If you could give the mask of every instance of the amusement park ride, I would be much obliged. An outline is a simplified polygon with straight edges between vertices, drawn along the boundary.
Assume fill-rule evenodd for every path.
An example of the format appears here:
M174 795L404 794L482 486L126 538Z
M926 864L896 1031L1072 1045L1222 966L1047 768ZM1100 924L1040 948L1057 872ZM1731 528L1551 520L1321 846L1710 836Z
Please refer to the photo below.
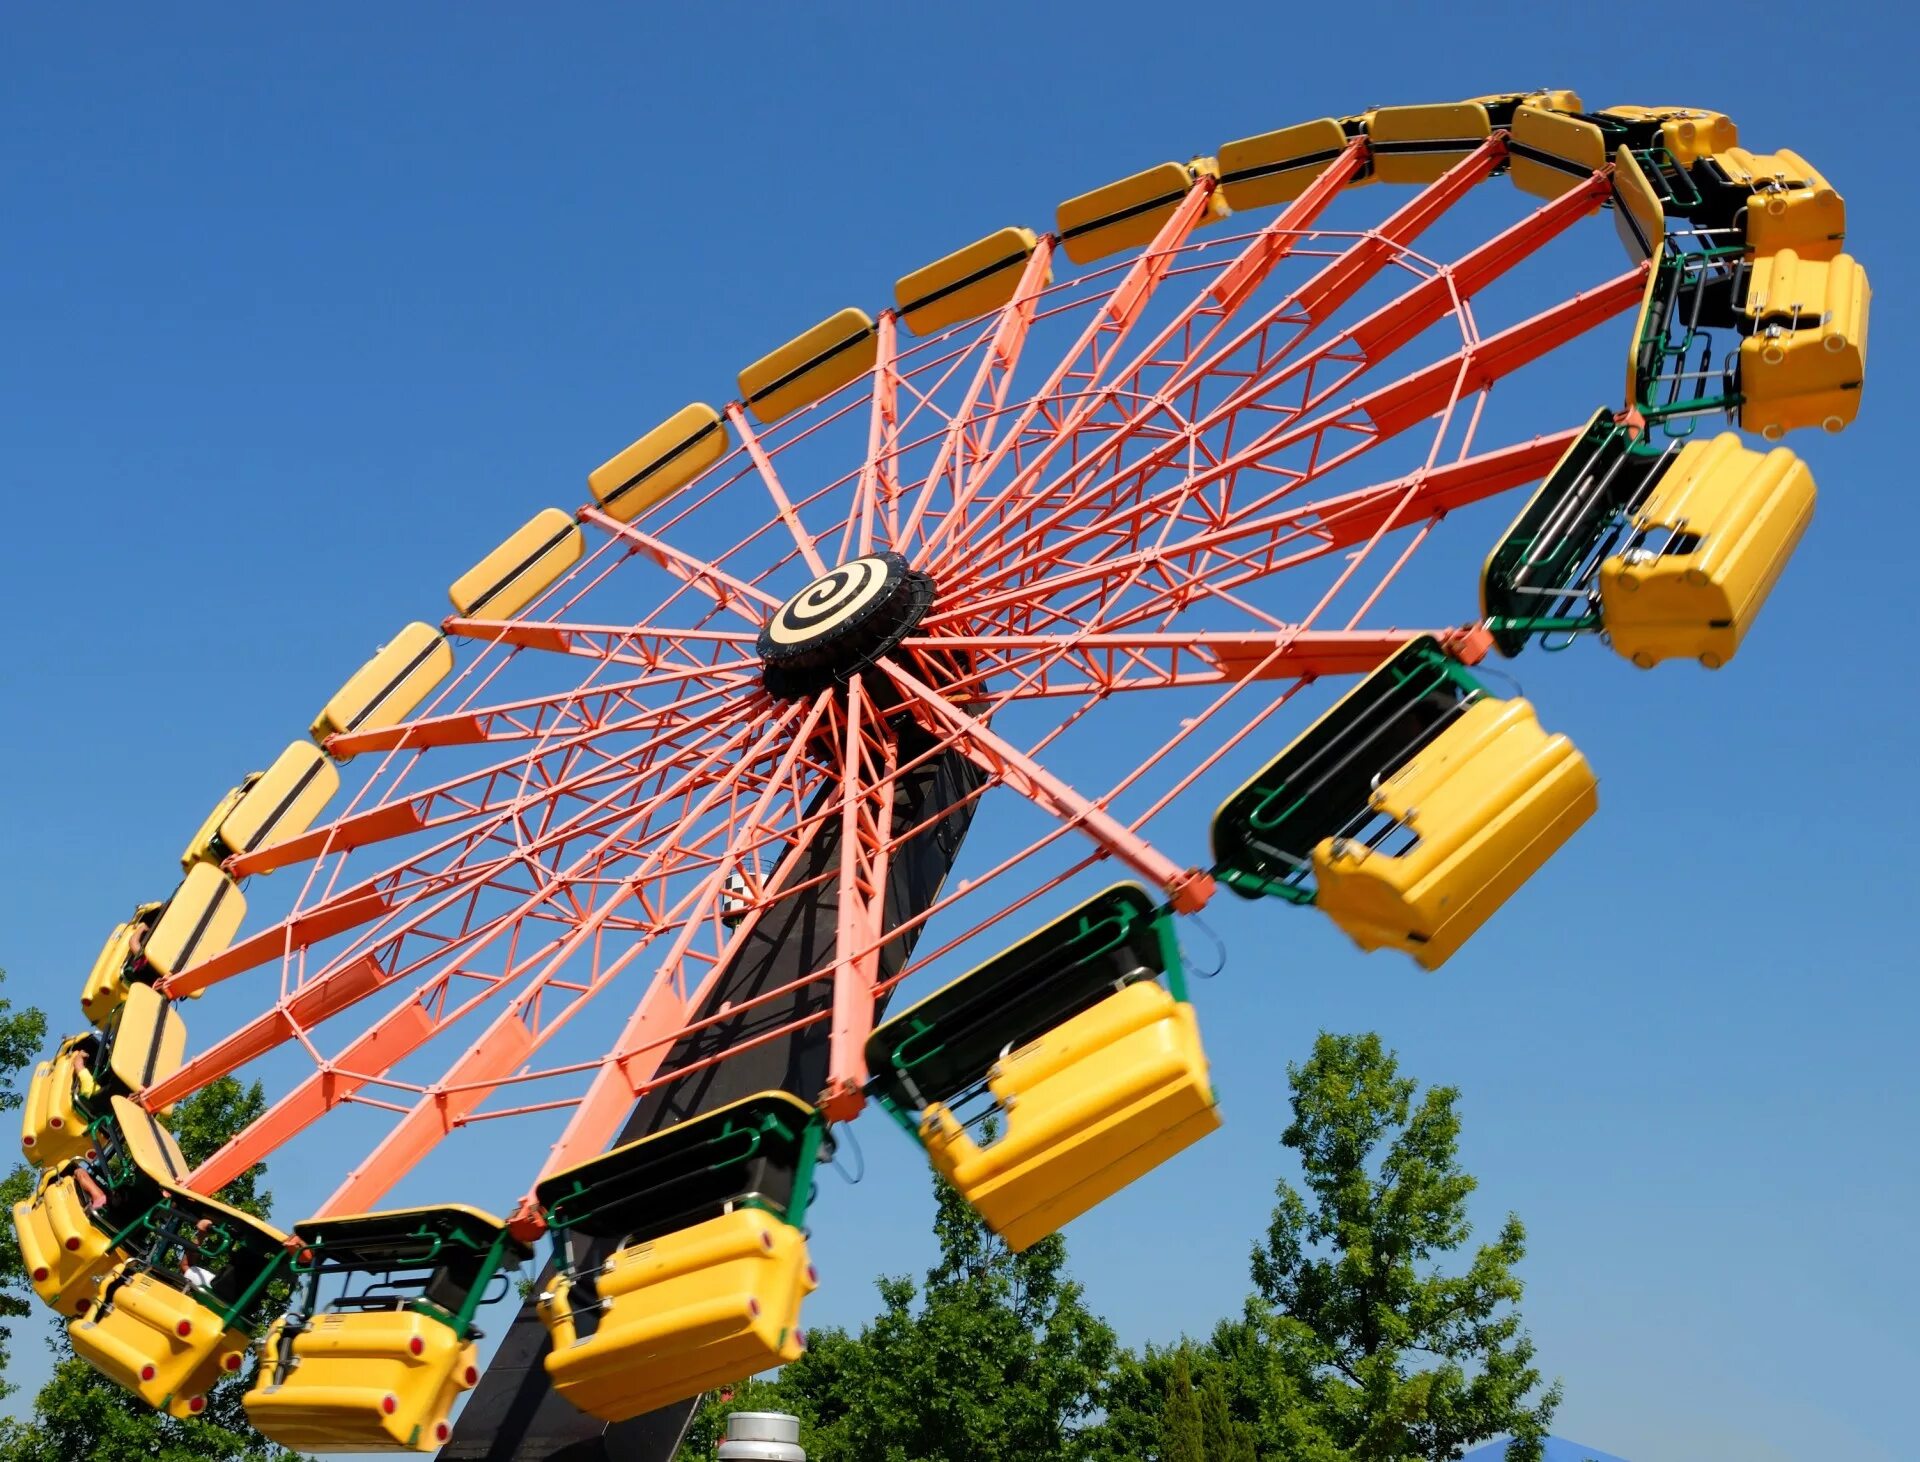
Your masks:
M898 280L890 309L841 311L745 368L727 406L686 405L590 475L587 506L544 509L451 585L452 617L409 624L327 700L310 733L224 797L186 847L179 886L114 929L79 996L89 1026L33 1076L22 1139L41 1181L13 1213L33 1285L88 1362L153 1406L191 1417L221 1377L250 1369L245 1411L264 1435L303 1450L436 1450L459 1456L669 1456L695 1396L801 1354L809 1195L834 1131L876 1101L1009 1245L1027 1247L1213 1130L1219 1121L1175 928L1222 891L1317 909L1360 945L1442 965L1596 809L1595 776L1571 742L1475 676L1482 659L1593 634L1636 665L1730 661L1812 515L1814 482L1792 451L1702 429L1721 416L1770 444L1800 427L1839 432L1859 408L1869 293L1836 192L1796 153L1749 153L1717 112L1584 105L1556 90L1310 121L1142 172L1061 203L1053 233L1007 227ZM1623 401L1567 428L1488 444L1493 388L1616 315L1633 320ZM381 1209L390 1190L469 1128L546 1117L558 1135L505 1218L458 1204ZM283 1231L220 1200L222 1187L348 1108L388 1125L317 1213ZM1484 559L1478 614L1425 617L1402 575L1450 512L1538 482ZM1580 220L1607 209L1626 249L1625 269L1483 334L1474 307ZM218 1077L298 1064L259 1118L192 1170L166 1128L171 1106ZM1477 184L1503 175L1525 197L1516 222L1443 261L1417 252ZM475 1313L546 1241L547 1270L481 1379ZM232 981L257 996L231 1029L189 1050L179 1003ZM1288 745L1269 723L1296 693L1327 676L1358 681ZM1161 846L1198 830L1189 793L1252 769L1216 812L1203 866ZM1363 230L1322 226L1337 201L1376 182L1416 189ZM242 930L253 879L302 881L282 917ZM973 824L995 826L991 866L948 878ZM886 1007L903 980L972 968L898 1014Z

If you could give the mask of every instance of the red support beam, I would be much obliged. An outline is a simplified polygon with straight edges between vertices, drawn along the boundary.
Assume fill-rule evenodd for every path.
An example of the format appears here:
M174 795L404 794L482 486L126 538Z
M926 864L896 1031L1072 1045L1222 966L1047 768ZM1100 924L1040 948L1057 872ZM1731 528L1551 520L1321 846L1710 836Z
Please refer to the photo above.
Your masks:
M1179 912L1197 912L1210 898L1215 888L1210 875L1177 865L1090 800L896 664L884 659L880 665L908 698L908 709L933 735L953 739L956 749L1068 826L1079 829L1106 853L1126 864L1165 892Z

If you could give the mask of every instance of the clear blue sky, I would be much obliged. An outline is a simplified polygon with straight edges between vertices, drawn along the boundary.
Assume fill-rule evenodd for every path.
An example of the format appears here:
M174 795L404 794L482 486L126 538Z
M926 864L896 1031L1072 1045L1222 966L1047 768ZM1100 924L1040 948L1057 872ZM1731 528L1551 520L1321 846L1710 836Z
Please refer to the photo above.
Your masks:
M1841 439L1800 442L1824 494L1812 533L1735 667L1636 675L1595 647L1525 672L1605 777L1602 814L1535 888L1439 976L1351 952L1315 919L1223 915L1236 960L1200 997L1229 1127L1070 1232L1076 1272L1128 1340L1170 1339L1237 1306L1277 1172L1285 1071L1320 1028L1380 1030L1418 1077L1459 1085L1482 1231L1512 1208L1529 1224L1527 1320L1568 1397L1556 1430L1638 1462L1912 1457L1915 1309L1914 851L1899 790L1916 747L1909 562L1920 519L1908 456L1916 207L1899 161L1917 32L1889 6L1763 4L1734 15L1453 6L1448 24L1372 9L1254 5L547 7L13 7L6 19L0 122L6 217L0 228L0 480L9 514L1 576L13 604L0 743L9 792L0 870L0 952L13 998L46 1001L62 1023L107 922L154 887L214 792L282 745L351 664L534 507L580 499L583 472L684 400L723 391L739 363L848 300L879 302L896 274L1010 219L1045 221L1054 200L1135 167L1327 112L1556 84L1596 102L1681 102L1728 110L1756 148L1795 147L1847 195L1850 238L1877 291L1862 420ZM822 1194L815 1324L869 1314L872 1275L928 1262L926 1182L904 1142L866 1122L866 1183ZM274 1174L290 1209L325 1193L344 1150ZM1463 599L1481 549L1453 540Z

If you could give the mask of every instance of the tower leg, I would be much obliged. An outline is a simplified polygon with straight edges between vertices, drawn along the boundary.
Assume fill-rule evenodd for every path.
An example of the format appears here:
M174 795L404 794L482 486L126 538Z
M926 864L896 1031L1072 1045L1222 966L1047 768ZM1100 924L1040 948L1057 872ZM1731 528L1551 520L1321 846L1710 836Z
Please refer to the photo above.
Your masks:
M445 1462L672 1462L696 1413L698 1397L616 1425L587 1416L552 1394L543 1365L549 1341L530 1300L521 1308L439 1457ZM803 859L780 873L785 886L820 880L816 889L766 908L712 994L702 1015L831 965L836 948L838 879L821 876L838 870L840 821L828 818ZM947 877L971 821L973 805L957 806L982 780L974 764L950 750L900 778L896 789L894 827L910 828L955 809L896 850L888 869L885 928L894 929L933 902ZM823 1019L784 1041L769 1042L650 1093L638 1102L615 1144L632 1141L685 1118L762 1090L785 1089L812 1101L827 1079L830 1025ZM823 981L683 1039L664 1064L670 1070L831 1005L831 986ZM911 956L918 928L884 946L879 978L895 975ZM899 757L905 763L914 753L911 731L904 736ZM550 1281L551 1265L542 1271L540 1284Z

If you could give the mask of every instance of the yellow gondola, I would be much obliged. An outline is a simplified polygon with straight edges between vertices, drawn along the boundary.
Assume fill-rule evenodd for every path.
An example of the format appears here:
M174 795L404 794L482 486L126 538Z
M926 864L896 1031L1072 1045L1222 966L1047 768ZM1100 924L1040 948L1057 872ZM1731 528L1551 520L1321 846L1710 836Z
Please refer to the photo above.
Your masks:
M1437 968L1566 841L1596 808L1596 780L1568 738L1544 732L1527 701L1481 697L1381 785L1370 799L1371 812L1385 824L1413 835L1412 845L1391 852L1362 837L1334 837L1315 845L1312 859L1318 906L1363 949L1398 948L1429 969Z
M1038 241L1032 229L1008 227L980 239L897 280L895 287L896 306L902 323L916 335L926 336L999 307L1011 299ZM1050 267L1041 282L1051 282Z
M923 1144L933 1165L1016 1251L1026 1249L1220 1125L1198 1028L1166 916L1137 884L1110 888L876 1029L866 1045L874 1092L905 1129Z
M1811 519L1817 494L1810 470L1784 447L1765 454L1744 447L1736 433L1724 433L1710 440L1691 442L1681 449L1633 517L1631 531L1620 551L1605 558L1597 571L1602 623L1615 650L1643 669L1672 658L1690 658L1716 669L1731 660Z
M555 1391L577 1408L610 1421L622 1420L797 1358L806 1345L799 1323L802 1300L817 1286L802 1227L824 1125L815 1110L788 1093L768 1092L699 1116L543 1180L535 1191L554 1236L559 1270L538 1306L554 1347L544 1363Z
M1828 260L1802 257L1790 249L1755 262L1744 308L1754 328L1739 349L1740 418L1742 427L1775 442L1788 430L1815 426L1838 433L1856 417L1864 383L1870 289L1865 270L1850 256L1841 254Z
M242 1400L249 1418L263 1435L289 1448L365 1451L435 1450L449 1437L451 1408L479 1379L475 1312L504 1273L532 1257L528 1247L510 1235L500 1219L475 1209L449 1206L312 1219L298 1225L295 1305L268 1328L253 1384ZM338 1287L323 1303L320 1289L338 1280Z
M152 1406L178 1417L192 1417L204 1409L206 1393L217 1380L240 1369L261 1315L268 1287L290 1259L284 1234L242 1210L184 1188L178 1149L157 1119L124 1098L114 1098L112 1122L133 1175L127 1184L151 1195L126 1258L100 1280L96 1299L85 1315L68 1321L68 1334L76 1354L103 1375Z
M671 496L725 456L732 442L726 419L710 405L695 402L683 408L589 474L588 486L602 510L621 521L630 521Z
M422 621L406 625L343 685L327 702L311 725L310 733L316 744L326 749L331 738L347 731L384 729L405 720L453 669L452 646L438 630Z
M449 587L449 597L456 615L502 619L513 617L535 600L582 557L586 540L573 516L558 507L542 510Z
M1527 701L1492 698L1429 637L1415 639L1347 694L1223 804L1213 823L1216 872L1248 898L1268 894L1318 906L1363 949L1399 948L1431 970L1444 962L1596 809L1596 781L1586 763L1566 737L1544 733Z
M27 1162L46 1169L83 1155L92 1143L88 1130L91 1118L83 1105L94 1096L98 1083L92 1067L98 1056L100 1037L93 1031L66 1039L53 1057L37 1064L22 1103L21 1148Z
M130 1095L174 1073L183 1059L186 1035L183 1022L166 997L149 984L131 987L102 1032L89 1031L66 1039L53 1058L38 1065L22 1106L22 1149L29 1161L44 1168L81 1155L92 1145L88 1128L106 1113L109 1097Z
M1789 248L1805 259L1836 258L1844 249L1846 214L1844 199L1802 156L1790 150L1760 155L1739 146L1705 155L1694 170L1714 206L1715 218L1743 229L1746 246L1761 257Z
M42 1173L32 1196L13 1205L12 1214L25 1272L40 1301L68 1318L84 1316L95 1300L98 1281L130 1255L116 1244L107 1224L95 1221L72 1163Z
M95 1026L102 1026L125 998L132 977L145 971L144 944L156 921L166 906L164 902L149 902L137 906L131 919L114 926L89 972L83 985L80 1002L84 1014Z
M1058 233L1068 258L1077 264L1087 264L1121 251L1148 245L1201 178L1219 178L1221 169L1213 157L1200 157L1188 163L1166 162L1061 202L1056 211ZM1226 197L1216 186L1198 222L1202 225L1227 216L1231 212Z

